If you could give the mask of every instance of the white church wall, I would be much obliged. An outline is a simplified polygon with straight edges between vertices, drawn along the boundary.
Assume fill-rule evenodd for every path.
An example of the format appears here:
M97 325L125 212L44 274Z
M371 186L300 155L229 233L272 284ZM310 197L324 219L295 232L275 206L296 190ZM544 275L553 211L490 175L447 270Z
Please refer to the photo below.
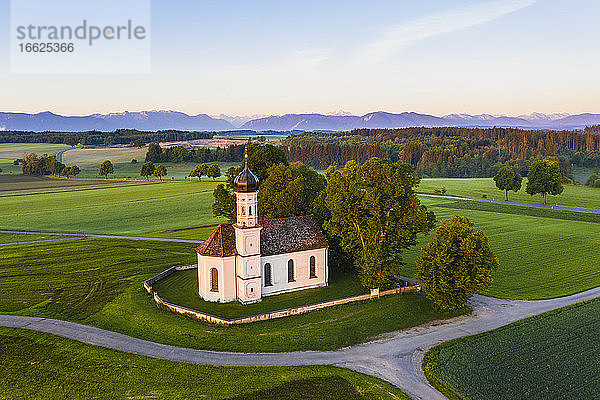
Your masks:
M328 282L327 253L327 248L319 249L261 257L262 279L262 297L299 290L310 288L326 286ZM265 279L264 272L266 263L271 264L272 276L272 286L265 286ZM294 282L288 282L288 262L291 258L294 262ZM310 256L314 256L316 260L316 278L310 278Z
M235 256L222 258L216 257L210 257L198 255L198 272L199 294L204 300L214 302L229 302L237 300L236 295ZM211 281L210 276L212 268L216 268L218 272L218 291L211 291Z

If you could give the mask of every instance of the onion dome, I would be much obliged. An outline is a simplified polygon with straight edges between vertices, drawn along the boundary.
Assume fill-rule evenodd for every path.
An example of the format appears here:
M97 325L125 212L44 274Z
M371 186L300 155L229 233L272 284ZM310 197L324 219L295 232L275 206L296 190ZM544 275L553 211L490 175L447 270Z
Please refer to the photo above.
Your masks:
M248 167L247 154L245 156L245 164L244 168L237 176L234 180L233 188L235 192L247 193L252 192L257 192L259 184L259 179L252 173Z

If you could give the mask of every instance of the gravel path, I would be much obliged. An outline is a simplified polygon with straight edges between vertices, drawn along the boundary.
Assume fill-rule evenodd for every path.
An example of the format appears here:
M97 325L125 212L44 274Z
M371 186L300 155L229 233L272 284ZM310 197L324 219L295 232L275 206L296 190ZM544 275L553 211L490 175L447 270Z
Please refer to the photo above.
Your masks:
M397 386L414 399L434 400L446 398L427 383L421 368L421 362L426 351L436 345L446 341L491 330L521 319L579 302L592 299L600 296L600 287L567 297L537 301L523 301L505 300L476 295L469 301L474 311L471 316L465 316L446 321L435 322L412 328L387 334L375 341L334 351L309 351L286 353L234 353L197 350L155 343L92 327L58 320L16 316L0 316L0 326L21 328L45 332L90 344L132 353L176 361L224 366L283 366L306 365L334 365L351 369L381 378Z
M453 196L439 195L431 194L417 193L418 196L434 198L446 199L453 200L463 200L471 201L484 202L496 204L513 205L549 209L570 211L590 213L600 213L599 209L584 208L572 207L568 206L548 205L529 203L510 202L486 199L469 198L465 197Z

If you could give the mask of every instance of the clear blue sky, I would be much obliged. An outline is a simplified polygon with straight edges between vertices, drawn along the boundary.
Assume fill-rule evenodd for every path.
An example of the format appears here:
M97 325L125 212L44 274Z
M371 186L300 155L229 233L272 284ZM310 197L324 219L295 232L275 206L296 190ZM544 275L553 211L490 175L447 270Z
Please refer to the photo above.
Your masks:
M412 111L434 114L463 113L520 114L534 112L600 112L600 36L598 29L600 2L595 0L472 0L442 1L322 0L152 1L152 62L150 74L105 75L73 74L20 75L10 73L9 44L9 0L0 0L0 111L37 112L47 110L70 115L160 109L171 109L193 114L201 113L239 115L345 111L360 114L380 110L393 112Z

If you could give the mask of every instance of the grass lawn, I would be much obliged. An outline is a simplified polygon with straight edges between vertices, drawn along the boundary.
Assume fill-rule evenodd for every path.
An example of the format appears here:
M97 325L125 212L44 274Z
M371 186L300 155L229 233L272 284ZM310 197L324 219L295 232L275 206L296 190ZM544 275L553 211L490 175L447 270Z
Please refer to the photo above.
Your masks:
M600 362L600 300L593 300L523 320L490 332L453 341L434 348L424 358L424 370L430 382L451 399L487 400L518 399L542 400L557 399L597 399L600 395L600 380L597 375Z
M149 398L172 399L229 399L233 398L250 400L279 399L286 400L299 399L328 400L332 398L357 400L368 399L410 399L398 389L378 379L344 369L332 367L215 367L182 363L156 359L97 347L43 333L17 329L0 328L0 370L7 372L0 375L0 393L1 398L54 399L60 398L77 399L144 399Z
M586 290L600 285L600 224L596 223L538 217L500 212L446 208L452 203L446 202L436 205L434 201L426 202L439 219L448 219L454 214L466 216L485 232L489 239L491 248L500 261L492 286L487 294L495 297L525 299L542 299L563 296ZM422 237L418 246L405 253L406 266L403 273L413 276L416 260L420 254L420 248L433 238L433 231L430 235ZM507 211L500 207L499 211Z
M220 220L212 216L213 191L216 184L212 182L170 182L161 183L99 188L38 194L18 195L0 197L0 230L17 230L100 233L113 234L143 234L156 231L205 226L218 223Z
M447 189L446 195L460 196L474 198L483 198L484 194L488 199L497 200L505 200L504 192L497 189L492 178L475 178L463 179L436 178L432 179L423 179L417 189L418 192L427 193L434 193L435 190L444 187ZM557 205L600 209L600 189L581 186L565 185L563 193L557 196L548 195L548 204ZM531 196L525 192L526 182L526 178L524 178L521 189L518 193L513 192L509 192L509 201L542 204L543 200L541 195Z
M17 246L10 246L1 250L3 256L0 260L0 312L71 320L149 340L187 347L218 350L254 352L264 351L329 350L362 342L380 334L421 324L431 320L447 318L469 311L465 309L455 313L438 313L424 295L394 295L371 301L360 302L326 309L288 318L230 327L213 326L159 309L142 287L142 280L172 266L193 263L195 255L190 245L126 240L87 239L80 241Z
M75 180L71 179L61 179L49 177L31 176L25 176L20 174L4 174L0 175L0 197L19 195L26 195L47 193L72 191L121 186L130 186L147 184L145 182L130 182L100 179L88 180L79 179Z
M350 274L331 277L328 287L311 289L273 296L266 297L259 303L245 305L235 302L223 304L204 301L198 294L198 280L197 269L179 271L158 282L154 286L154 290L160 295L163 300L176 304L224 318L230 319L265 313L278 310L306 305L368 293L366 289L360 284L358 277Z

